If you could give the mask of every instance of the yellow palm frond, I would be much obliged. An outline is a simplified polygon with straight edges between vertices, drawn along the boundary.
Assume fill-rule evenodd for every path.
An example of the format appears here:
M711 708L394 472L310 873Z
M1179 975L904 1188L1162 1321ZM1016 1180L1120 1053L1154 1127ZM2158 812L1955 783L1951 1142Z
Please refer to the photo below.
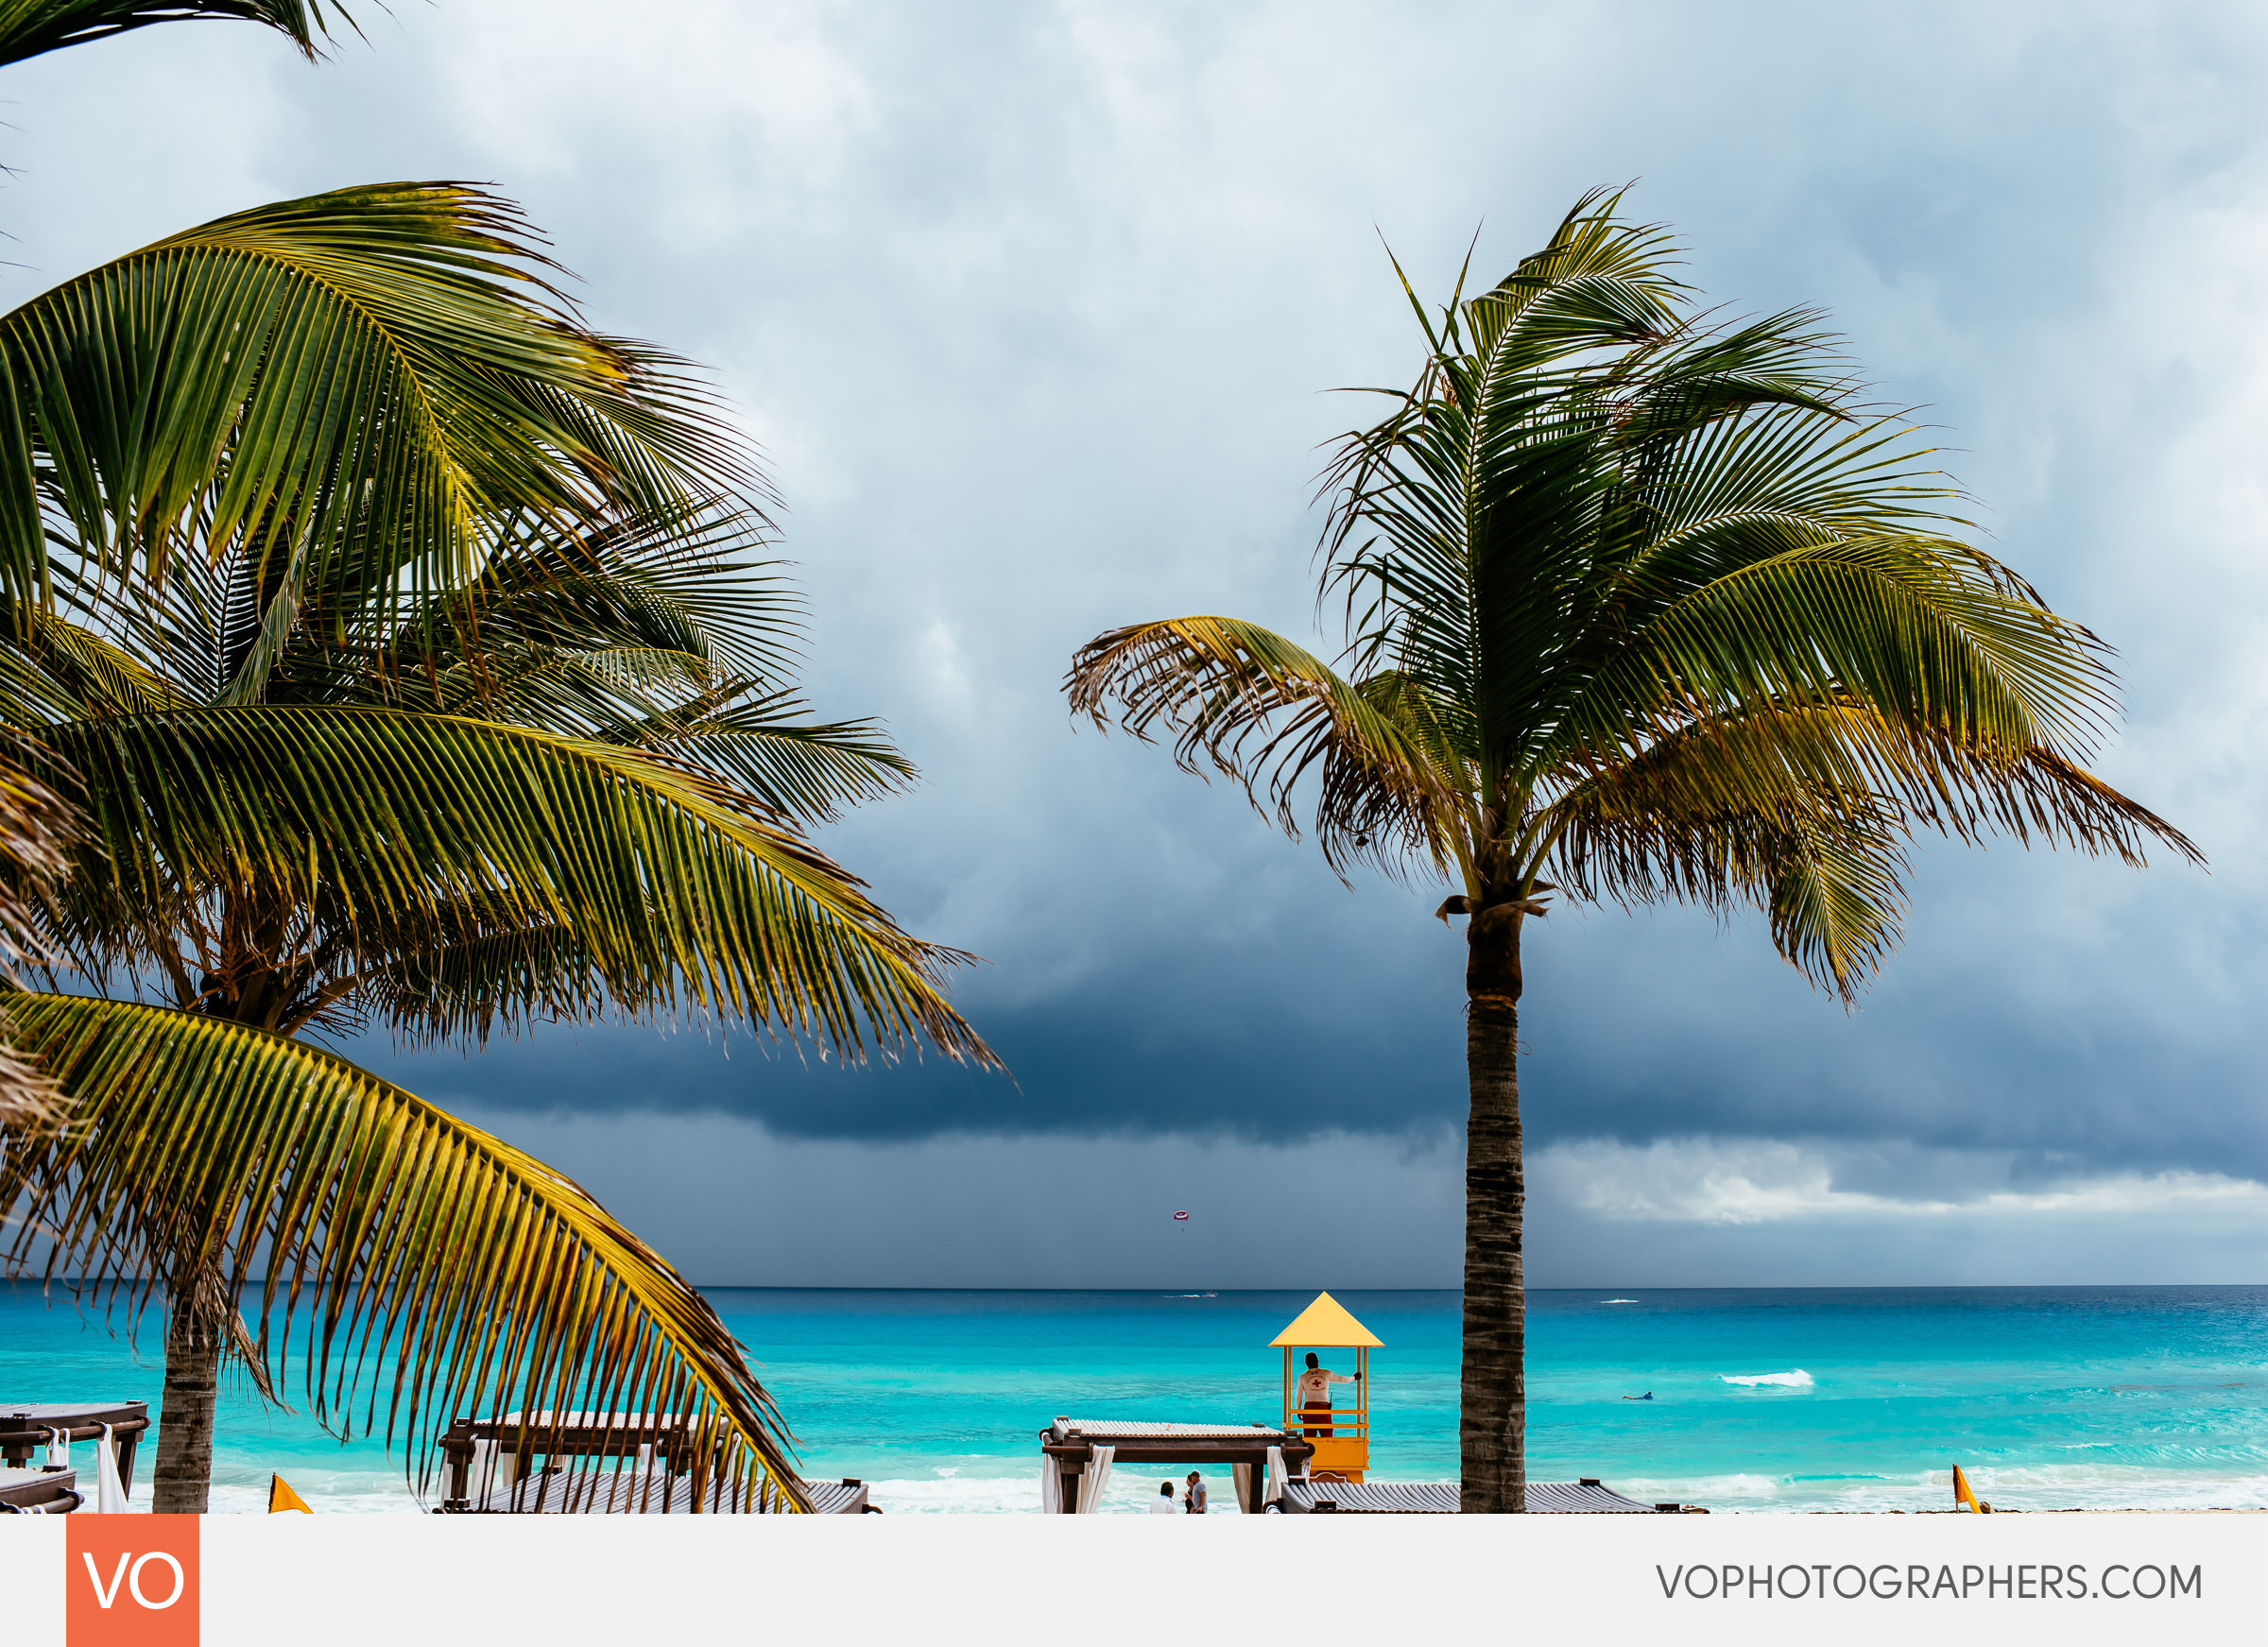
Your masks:
M7 1128L0 1158L0 1210L11 1268L43 1254L47 1274L146 1278L112 1283L132 1313L156 1283L217 1276L232 1298L257 1289L251 1352L280 1387L299 1357L299 1384L317 1417L339 1432L409 1436L420 1486L432 1482L437 1433L455 1416L500 1417L509 1411L682 1414L704 1441L694 1459L694 1501L784 1512L808 1509L784 1427L736 1341L702 1296L580 1187L527 1155L325 1051L196 1013L71 996L17 994L8 1002L21 1045L49 1070L70 1107L64 1126Z

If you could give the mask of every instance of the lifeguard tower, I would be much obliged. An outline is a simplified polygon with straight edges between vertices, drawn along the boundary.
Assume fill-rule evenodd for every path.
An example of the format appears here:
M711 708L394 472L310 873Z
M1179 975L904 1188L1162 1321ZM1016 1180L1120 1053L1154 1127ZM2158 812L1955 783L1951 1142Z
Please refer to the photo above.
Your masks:
M1368 1467L1368 1402L1367 1350L1383 1345L1327 1292L1321 1294L1271 1342L1284 1351L1282 1396L1284 1431L1305 1436L1314 1449L1309 1474L1361 1484ZM1299 1376L1306 1371L1305 1353L1313 1349L1330 1371L1345 1373L1345 1365L1332 1366L1324 1350L1353 1350L1352 1404L1332 1409L1328 1420L1300 1401Z

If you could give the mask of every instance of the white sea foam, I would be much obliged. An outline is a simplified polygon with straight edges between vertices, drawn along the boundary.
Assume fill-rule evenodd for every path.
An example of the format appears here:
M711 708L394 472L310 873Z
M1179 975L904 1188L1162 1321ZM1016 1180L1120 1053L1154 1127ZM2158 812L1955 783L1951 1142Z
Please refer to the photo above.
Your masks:
M1603 1304L1633 1304L1640 1301L1634 1298L1615 1297L1599 1301Z
M1787 1371L1755 1375L1720 1375L1722 1381L1734 1385L1748 1387L1770 1386L1807 1388L1813 1385L1815 1380L1806 1371L1799 1368Z

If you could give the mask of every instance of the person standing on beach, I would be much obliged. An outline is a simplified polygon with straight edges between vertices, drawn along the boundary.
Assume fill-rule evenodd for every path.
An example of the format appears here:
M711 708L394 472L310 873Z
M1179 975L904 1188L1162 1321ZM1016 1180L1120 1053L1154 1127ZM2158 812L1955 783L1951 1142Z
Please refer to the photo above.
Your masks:
M1153 1515L1168 1515L1179 1513L1175 1501L1174 1484L1168 1480L1160 1483L1160 1497L1152 1501L1148 1512Z
M1199 1472L1193 1469L1187 1477L1187 1489L1184 1501L1186 1513L1199 1515L1207 1513L1207 1490Z
M1341 1375L1320 1366L1318 1356L1311 1350L1305 1357L1307 1370L1299 1375L1297 1384L1304 1432L1308 1438L1327 1438L1332 1435L1331 1385L1358 1382L1361 1375Z

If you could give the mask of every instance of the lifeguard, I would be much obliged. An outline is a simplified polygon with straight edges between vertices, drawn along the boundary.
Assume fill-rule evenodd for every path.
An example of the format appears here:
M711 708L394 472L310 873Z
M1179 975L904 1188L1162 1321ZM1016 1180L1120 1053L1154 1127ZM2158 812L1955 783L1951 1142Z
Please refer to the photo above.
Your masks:
M1366 1360L1368 1348L1383 1345L1330 1295L1323 1292L1271 1344L1284 1350L1283 1399L1285 1431L1304 1434L1314 1450L1310 1474L1359 1483L1368 1467L1368 1447ZM1352 1349L1355 1359L1352 1376L1334 1371L1314 1352L1328 1348ZM1331 1387L1340 1382L1353 1386L1352 1406L1333 1409Z

